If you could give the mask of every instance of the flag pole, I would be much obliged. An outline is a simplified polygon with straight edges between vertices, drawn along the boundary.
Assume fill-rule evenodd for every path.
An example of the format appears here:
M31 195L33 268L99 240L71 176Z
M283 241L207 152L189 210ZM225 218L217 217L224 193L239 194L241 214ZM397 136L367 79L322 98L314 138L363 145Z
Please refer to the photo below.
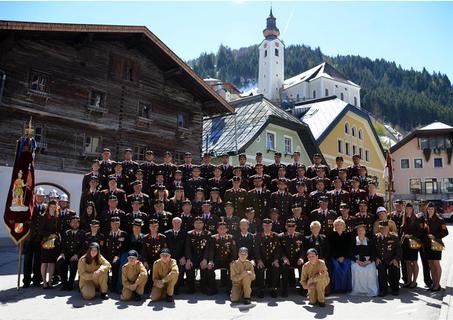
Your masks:
M20 288L20 283L22 268L22 257L23 245L23 241L20 241L18 245L18 251L19 255L18 260L18 265L17 282L17 290L21 289Z

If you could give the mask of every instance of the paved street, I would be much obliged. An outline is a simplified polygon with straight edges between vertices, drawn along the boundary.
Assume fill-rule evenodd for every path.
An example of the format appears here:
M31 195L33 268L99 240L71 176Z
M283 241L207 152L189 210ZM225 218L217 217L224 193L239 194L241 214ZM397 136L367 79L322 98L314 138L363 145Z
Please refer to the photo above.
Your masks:
M442 287L447 286L447 279L450 279L446 292L438 293L432 293L424 290L422 275L418 282L420 287L414 290L402 289L400 296L396 297L375 298L357 297L346 295L333 295L328 297L326 308L311 307L305 299L295 293L286 299L280 298L275 300L267 298L257 302L248 308L232 306L225 294L219 294L213 297L209 297L201 295L190 296L184 295L177 296L175 304L171 305L164 303L152 303L148 300L141 303L132 302L126 303L119 301L119 296L112 294L110 300L103 302L98 299L91 302L86 302L81 299L78 290L69 293L56 290L47 291L37 288L16 290L15 286L16 282L17 254L15 248L4 248L0 250L0 320L29 319L97 319L145 318L147 316L164 316L173 319L294 319L314 318L319 319L329 318L348 319L364 318L371 319L421 319L425 320L442 318L444 319L453 318L453 314L449 317L448 311L453 283L453 275L448 268L452 263L453 244L451 235L446 240L446 250L443 255L443 268ZM453 227L449 227L450 234L453 234Z

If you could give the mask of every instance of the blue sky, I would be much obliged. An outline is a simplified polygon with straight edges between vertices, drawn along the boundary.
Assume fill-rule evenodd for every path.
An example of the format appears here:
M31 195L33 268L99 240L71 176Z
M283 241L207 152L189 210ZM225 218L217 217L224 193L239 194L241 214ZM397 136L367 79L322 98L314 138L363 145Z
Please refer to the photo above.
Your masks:
M453 82L453 2L283 2L273 1L273 9L281 35L281 39L287 44L304 44L314 47L319 47L327 55L352 54L395 61L405 67L420 70L425 66L429 72L438 71L446 73ZM49 22L89 23L145 25L158 36L183 59L195 58L202 52L216 52L220 43L236 48L260 42L263 38L262 33L269 10L270 2L238 1L225 2L48 2L0 2L0 19Z

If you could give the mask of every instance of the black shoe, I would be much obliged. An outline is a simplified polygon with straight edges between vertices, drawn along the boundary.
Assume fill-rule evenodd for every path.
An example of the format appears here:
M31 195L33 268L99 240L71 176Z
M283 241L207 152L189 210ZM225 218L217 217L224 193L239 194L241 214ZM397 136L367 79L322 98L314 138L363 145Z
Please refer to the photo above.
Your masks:
M272 289L271 292L271 297L273 298L277 298L278 296L278 294L277 289Z
M264 290L260 290L258 293L258 298L264 298L265 294L264 295Z
M141 296L143 295L140 295L136 294L134 298L134 301L141 301L143 297Z
M435 289L436 288L430 288L430 291L433 292L437 292L441 291L441 287L439 285L439 287Z
M288 290L283 290L281 294L281 296L286 298L287 296L288 298Z
M107 293L101 293L100 296L102 300L108 300L109 298Z
M398 296L399 294L399 290L394 290L390 293L394 296Z
M243 304L244 303L246 305L250 305L251 303L251 299L249 298L244 298Z
M69 291L68 286L66 285L61 285L63 286L59 289L62 291Z
M379 292L378 297L384 297L388 294L386 292Z
M319 302L316 304L320 307L325 307L325 305L326 307L325 302Z
M28 281L27 283L23 283L22 289L23 288L29 288L30 287L30 283Z
M166 301L170 303L174 302L174 300L173 296L171 296L167 295L166 297Z

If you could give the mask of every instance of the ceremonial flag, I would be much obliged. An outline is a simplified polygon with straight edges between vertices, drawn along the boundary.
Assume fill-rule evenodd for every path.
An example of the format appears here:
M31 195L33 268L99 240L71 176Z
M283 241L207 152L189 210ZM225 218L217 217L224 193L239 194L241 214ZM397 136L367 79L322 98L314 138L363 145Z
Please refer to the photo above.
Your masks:
M34 152L36 148L36 142L33 137L34 135L30 119L29 127L25 129L25 135L21 137L17 142L16 153L10 186L5 207L4 220L5 225L8 230L13 241L18 244L27 236L30 230L31 217L33 210L34 203L33 198L33 192L35 184L34 165Z

